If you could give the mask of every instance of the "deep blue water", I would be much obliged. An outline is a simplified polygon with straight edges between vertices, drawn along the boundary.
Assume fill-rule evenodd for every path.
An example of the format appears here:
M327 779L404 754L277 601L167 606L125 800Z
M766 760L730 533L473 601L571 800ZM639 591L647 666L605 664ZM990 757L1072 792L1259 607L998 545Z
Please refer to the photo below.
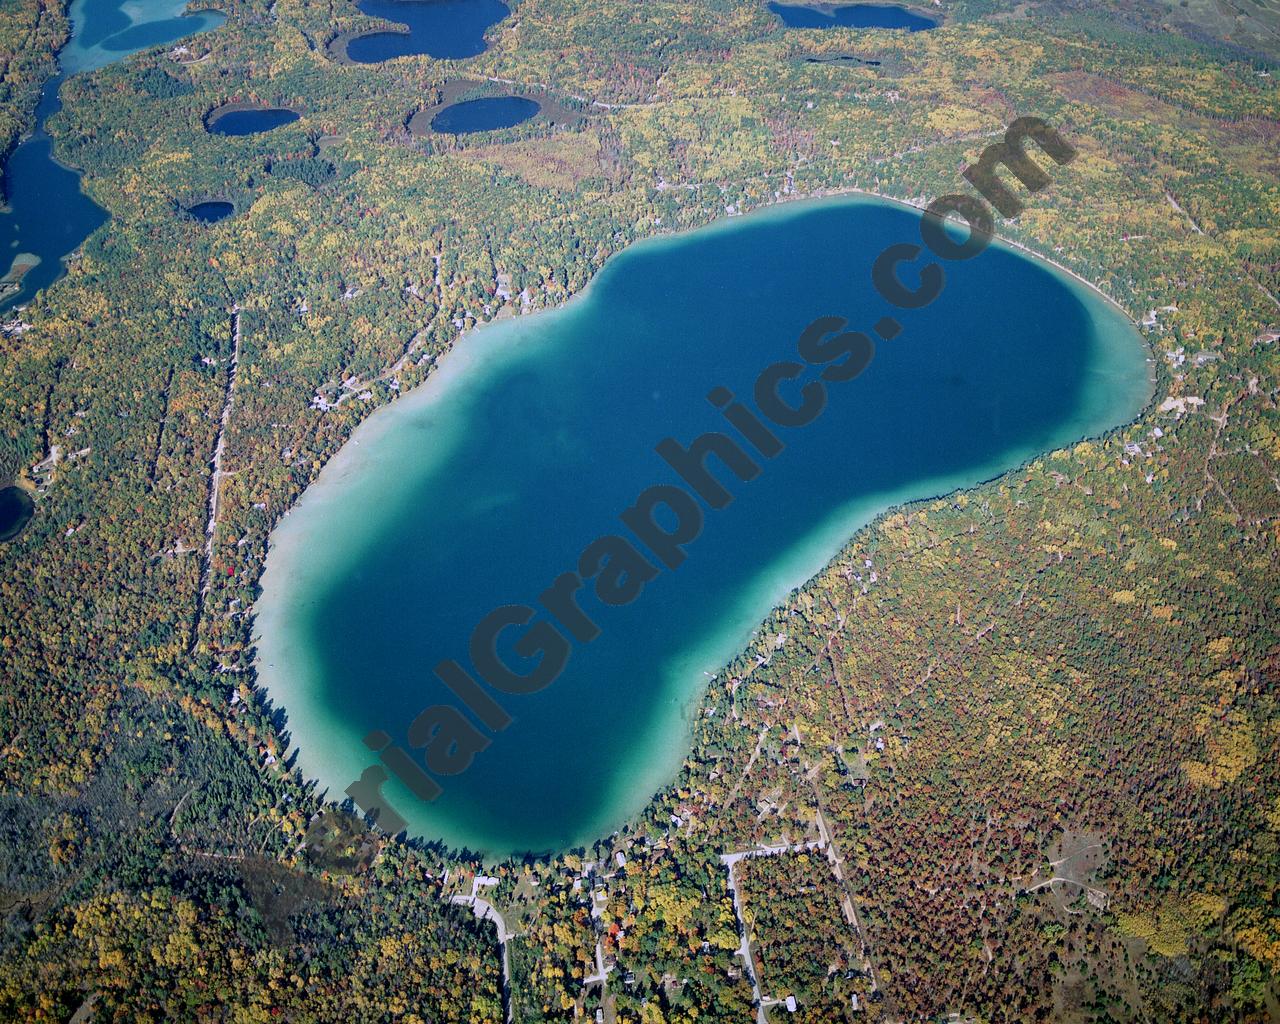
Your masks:
M219 115L207 124L208 131L214 134L229 136L243 136L267 132L299 120L300 114L284 108L263 108L265 109L233 110Z
M407 25L408 33L380 32L354 38L347 45L347 57L359 63L378 63L398 57L423 54L442 59L458 59L476 56L485 50L484 35L488 28L508 16L509 8L498 0L361 0L357 5L364 14Z
M75 0L71 7L72 37L58 56L64 72L47 81L38 104L35 132L13 151L4 170L4 191L10 212L0 214L0 276L7 272L15 254L32 252L41 262L24 276L21 289L0 300L0 310L28 301L39 291L60 278L66 270L62 260L77 249L109 215L81 191L79 173L58 164L52 152L52 143L43 126L60 108L59 89L66 75L96 68L147 47L168 43L221 23L221 14L180 15L186 0Z
M453 104L439 111L431 120L431 130L442 133L459 134L492 130L509 127L522 123L536 116L540 108L538 102L522 97L505 96L476 99Z
M186 212L201 222L209 224L215 223L233 214L235 210L234 204L223 201L208 201L199 203L187 208Z
M0 309L24 302L59 278L65 271L63 259L78 248L89 235L107 220L106 212L81 191L79 174L63 166L52 157L52 141L42 128L45 120L60 108L58 88L62 80L60 75L46 86L37 111L39 127L33 135L14 150L5 169L4 187L10 212L0 214L0 276L8 270L14 256L20 253L32 253L40 258L40 263L27 272L18 291L0 300Z
M718 471L734 502L720 511L704 505L705 525L680 568L661 571L633 604L613 608L585 590L581 605L602 631L592 643L574 642L565 674L539 692L515 697L492 691L515 720L463 773L439 778L445 794L429 804L392 785L393 804L419 834L494 852L571 846L608 832L672 776L687 746L682 710L787 591L823 566L859 524L895 501L928 496L991 477L1035 455L1133 418L1147 399L1146 350L1126 319L1068 279L1008 249L993 247L968 263L948 264L944 294L924 310L895 311L872 290L871 262L890 243L919 241L918 213L880 202L840 200L784 207L676 238L637 245L609 262L587 292L564 309L487 326L446 359L438 392L431 383L377 414L333 460L273 537L257 622L262 678L288 716L303 768L337 796L378 758L360 740L379 729L408 751L407 727L428 705L458 703L431 671L442 658L470 664L469 636L482 617L503 604L531 605L596 537L631 534L618 517L648 485L682 483L654 446L668 436L684 446L706 431L732 431L707 394L721 385L755 408L753 383L770 363L798 360L796 339L818 317L838 315L865 332L891 311L905 328L896 340L878 342L874 359L857 380L827 384L827 409L809 426L774 429L787 448L773 459L754 454L761 474L750 483ZM792 404L821 366L781 389ZM515 627L499 647L514 666L530 667L510 649Z
M834 7L829 15L814 7L769 2L769 9L780 17L786 26L792 28L807 28L853 27L866 28L902 29L914 32L937 28L937 21L899 6L875 4L848 4Z
M27 492L16 486L8 486L0 490L0 542L9 541L22 532L34 513L34 503Z

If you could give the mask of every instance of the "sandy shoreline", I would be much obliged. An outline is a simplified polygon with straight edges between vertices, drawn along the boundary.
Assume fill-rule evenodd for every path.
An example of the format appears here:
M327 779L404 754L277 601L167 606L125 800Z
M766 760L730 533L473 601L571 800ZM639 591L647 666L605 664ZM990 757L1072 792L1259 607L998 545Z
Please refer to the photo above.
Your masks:
M759 628L773 613L844 557L860 533L881 519L910 506L916 506L962 494L1021 471L1049 453L1078 442L1105 437L1141 419L1152 406L1155 379L1148 374L1146 392L1134 416L1101 430L1090 428L1072 440L1047 449L1037 445L1022 445L983 465L917 481L897 491L864 496L835 511L824 525L788 550L781 552L723 618L731 627L672 657L666 675L701 682L681 700L681 735L665 737L665 743L648 734L635 744L636 757L662 749L669 755L663 767L653 763L631 765L627 773L620 773L609 802L615 807L631 808L615 818L608 832L635 824L651 802L652 794L675 783L689 750L698 709L703 705L710 682L748 650ZM1144 352L1150 352L1145 339L1124 313L1125 322L1140 341ZM650 794L637 803L635 792ZM646 787L641 780L653 780ZM1117 312L1125 312L1112 302Z
M1053 267L1074 279L1119 311L1137 327L1136 318L1115 299L1094 283L1069 268L1025 244L1001 235L997 231L992 238L992 244L1002 244L1018 250L1039 261ZM891 195L857 187L849 187L780 198L748 212L744 217L757 210L788 203L855 195L871 197L920 213L926 208L925 204L919 204Z
M476 325L490 330L462 332L420 385L368 415L271 532L260 600L253 606L256 678L275 704L289 712L290 749L299 750L298 769L330 789L329 798L341 799L341 790L359 775L349 768L370 758L342 734L342 723L300 690L308 652L290 649L287 610L280 599L290 590L295 564L314 555L305 535L305 515L291 515L341 498L344 481L362 465L387 430L396 428L408 412L427 409L462 389L482 386L489 369L507 365L524 334L524 316ZM1013 452L989 466L918 482L901 493L868 496L834 511L829 521L809 537L777 555L725 616L726 628L671 654L660 698L678 704L683 730L672 730L670 716L654 715L654 728L638 739L605 802L587 840L622 826L648 806L654 792L673 782L687 753L694 712L705 696L708 674L718 672L744 650L759 622L843 554L859 531L900 505L939 498L999 477L1044 454L1041 449ZM798 203L887 202L921 212L916 204L860 189L847 189L832 193L790 197L752 209L745 217L792 216ZM1074 273L1011 241L996 240L1050 266L1103 298L1141 342L1131 317L1110 297ZM690 231L735 230L741 217L729 217L691 228L650 236L625 248L675 244ZM538 311L552 316L591 295L599 272L578 292L554 309ZM457 847L457 839L436 829L430 836ZM1084 437L1107 432L1091 429Z

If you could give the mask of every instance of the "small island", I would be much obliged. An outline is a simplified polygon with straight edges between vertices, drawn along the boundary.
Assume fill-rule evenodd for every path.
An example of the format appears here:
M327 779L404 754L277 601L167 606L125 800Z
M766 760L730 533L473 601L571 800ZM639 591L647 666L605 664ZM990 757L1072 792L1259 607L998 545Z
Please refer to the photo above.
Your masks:
M25 252L20 252L14 258L10 268L0 280L0 300L20 291L22 286L22 281L29 272L41 263L40 257L36 254Z

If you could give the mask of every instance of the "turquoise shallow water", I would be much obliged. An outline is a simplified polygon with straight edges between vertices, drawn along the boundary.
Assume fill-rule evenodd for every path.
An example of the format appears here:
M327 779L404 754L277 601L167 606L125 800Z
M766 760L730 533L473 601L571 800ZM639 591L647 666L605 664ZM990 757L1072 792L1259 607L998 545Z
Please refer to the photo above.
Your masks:
M175 42L185 37L216 27L225 21L225 16L216 10L208 9L187 14L188 0L73 0L69 12L72 24L72 37L58 56L64 75L93 70L122 59L143 49Z
M602 632L592 643L574 643L566 671L532 696L495 695L514 720L462 774L439 778L444 795L427 804L393 781L387 791L415 834L492 853L568 848L609 832L672 778L688 745L686 708L786 592L820 569L859 526L890 505L979 482L1041 453L1132 419L1150 395L1145 346L1123 315L1067 276L998 245L968 263L948 264L943 296L921 311L895 311L872 290L870 264L888 244L919 241L917 212L862 198L789 205L682 236L637 245L609 262L585 294L560 310L487 327L462 341L429 383L369 419L274 534L256 623L262 680L287 714L302 768L337 795L377 759L360 738L381 729L404 749L409 722L430 704L458 702L430 671L444 657L468 663L468 637L481 618L501 604L530 604L597 536L628 532L617 518L648 485L681 481L653 449L666 436L686 444L705 431L729 429L705 396L718 385L749 401L757 375L772 362L796 359L796 338L818 316L839 316L862 331L893 312L905 328L855 381L827 384L828 405L813 424L775 431L787 446L749 484L720 473L734 500L725 510L705 510L705 526L680 568L662 571L627 607L582 601ZM814 369L781 393L793 403ZM498 650L519 665L508 641Z

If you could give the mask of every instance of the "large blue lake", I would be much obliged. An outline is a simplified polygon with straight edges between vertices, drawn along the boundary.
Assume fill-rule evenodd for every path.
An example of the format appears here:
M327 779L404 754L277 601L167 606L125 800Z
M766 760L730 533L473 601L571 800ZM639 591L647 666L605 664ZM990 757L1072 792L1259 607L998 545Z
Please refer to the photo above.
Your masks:
M285 710L302 768L337 796L378 758L361 741L377 729L406 751L408 725L429 705L459 703L431 672L442 658L469 664L469 637L480 619L501 605L531 605L596 537L627 533L618 517L650 484L682 482L654 448L665 437L687 445L703 432L729 429L707 392L723 386L752 404L753 382L770 363L797 359L797 338L816 317L837 316L866 331L891 309L870 285L871 261L889 244L919 240L917 212L883 202L845 199L781 207L681 236L636 245L609 262L587 291L562 310L491 325L464 339L427 384L373 416L333 460L274 534L256 624L262 681ZM601 631L591 643L576 642L561 678L530 696L495 695L514 720L463 774L439 778L444 794L429 804L393 781L387 792L413 833L493 853L570 847L608 833L672 778L688 746L688 707L778 601L825 564L860 525L888 506L988 479L1040 453L1129 421L1150 394L1145 347L1124 315L1066 276L1001 246L966 263L948 265L945 293L924 310L895 312L904 328L853 382L827 384L829 405L808 427L777 431L787 446L750 483L719 473L735 500L721 511L704 507L705 527L678 569L661 571L629 606L611 606L585 595L582 606ZM510 649L524 627L505 633L498 651L521 670L531 666ZM793 404L814 369L781 390Z
M82 192L79 174L57 162L44 124L60 110L59 91L65 76L98 68L151 46L162 45L222 23L223 15L212 11L185 15L186 0L74 0L70 9L72 36L59 54L61 73L46 83L39 102L34 133L14 150L5 166L4 187L9 210L0 214L0 276L20 253L39 260L22 278L20 287L0 297L0 309L23 303L62 276L66 267L62 260L77 249L107 218L107 213Z

